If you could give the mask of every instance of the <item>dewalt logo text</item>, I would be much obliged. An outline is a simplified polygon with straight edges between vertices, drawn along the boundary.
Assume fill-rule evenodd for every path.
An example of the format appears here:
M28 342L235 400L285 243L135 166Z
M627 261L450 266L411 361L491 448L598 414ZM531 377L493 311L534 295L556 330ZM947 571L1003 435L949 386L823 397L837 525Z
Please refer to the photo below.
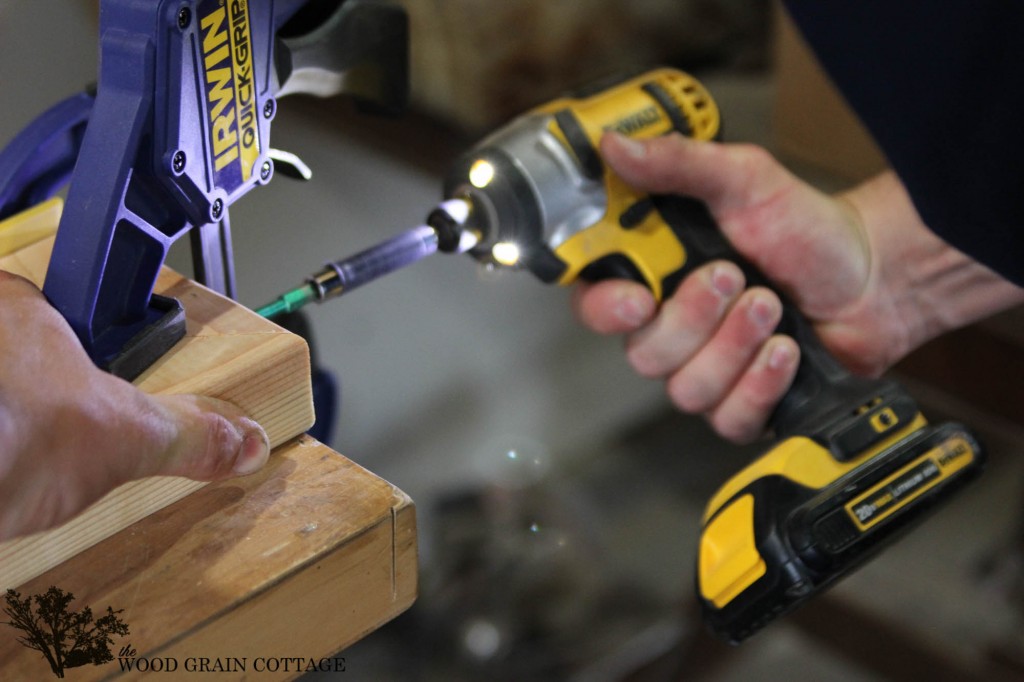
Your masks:
M650 106L626 116L620 119L614 123L605 127L604 129L614 131L628 136L632 135L645 128L656 124L663 120L656 106Z
M253 60L247 0L227 0L201 18L200 29L206 87L211 149L219 186L240 184L248 180L260 153ZM229 178L237 167L237 178L233 184ZM228 191L234 190L234 186L227 186Z

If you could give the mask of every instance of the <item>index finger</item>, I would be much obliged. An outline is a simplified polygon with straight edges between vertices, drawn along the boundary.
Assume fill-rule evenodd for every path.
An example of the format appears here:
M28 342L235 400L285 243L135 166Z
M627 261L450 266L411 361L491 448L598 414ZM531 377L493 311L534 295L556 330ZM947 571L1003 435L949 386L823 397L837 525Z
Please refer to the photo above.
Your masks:
M654 298L650 291L641 284L626 280L612 279L593 283L579 282L572 293L572 306L577 319L583 324L595 332L608 335L632 332L646 324L654 317L657 306Z

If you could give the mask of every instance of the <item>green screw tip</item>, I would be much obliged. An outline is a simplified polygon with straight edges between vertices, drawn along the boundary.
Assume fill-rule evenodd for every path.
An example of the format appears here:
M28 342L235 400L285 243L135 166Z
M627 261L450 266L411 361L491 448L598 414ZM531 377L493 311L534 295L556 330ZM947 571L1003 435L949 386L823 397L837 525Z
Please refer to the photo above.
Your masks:
M287 292L272 302L256 309L256 313L267 319L272 319L279 315L293 312L301 308L308 303L316 299L315 293L312 287L308 283L297 288Z

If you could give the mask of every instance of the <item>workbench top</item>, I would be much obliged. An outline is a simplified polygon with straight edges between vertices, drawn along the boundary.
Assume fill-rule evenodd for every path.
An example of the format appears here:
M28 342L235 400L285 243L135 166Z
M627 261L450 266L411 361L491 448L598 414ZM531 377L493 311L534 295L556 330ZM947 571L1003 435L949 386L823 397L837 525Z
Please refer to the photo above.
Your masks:
M255 475L209 485L139 521L17 588L23 597L43 593L53 585L73 594L76 611L89 604L97 618L109 605L129 627L128 635L113 638L113 662L67 670L68 679L85 680L136 676L148 666L176 667L174 679L200 673L203 665L235 666L235 672L252 672L255 679L288 679L305 672L308 665L336 667L344 665L342 649L410 607L416 595L416 524L413 504L401 491L309 437L300 437L276 449L267 467ZM39 653L17 643L15 630L0 629L0 669L5 679L45 679L49 667ZM137 670L122 672L131 663Z

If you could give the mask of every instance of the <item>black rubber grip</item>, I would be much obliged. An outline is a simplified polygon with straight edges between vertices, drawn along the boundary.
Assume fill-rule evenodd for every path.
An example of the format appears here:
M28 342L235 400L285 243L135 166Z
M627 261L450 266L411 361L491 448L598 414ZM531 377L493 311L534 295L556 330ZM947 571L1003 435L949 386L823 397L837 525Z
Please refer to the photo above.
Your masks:
M558 111L554 116L554 120L562 132L572 151L576 156L584 176L592 180L597 180L602 177L604 170L604 164L597 150L591 142L583 126L573 112L569 108Z
M768 287L779 294L783 304L783 314L776 331L791 336L800 346L801 358L795 379L770 418L769 426L778 437L802 435L828 441L834 424L846 417L849 412L876 399L880 395L888 395L898 391L892 382L856 377L846 370L824 346L808 320L755 268L738 254L725 238L704 203L694 199L676 196L658 196L654 198L655 208L683 245L687 253L686 262L680 270L665 277L662 284L665 298L670 296L685 276L695 268L712 260L724 259L737 263L744 273L747 285Z
M655 81L651 81L641 88L658 103L672 122L674 130L688 137L693 137L693 130L689 120L686 114L676 103L664 88Z

